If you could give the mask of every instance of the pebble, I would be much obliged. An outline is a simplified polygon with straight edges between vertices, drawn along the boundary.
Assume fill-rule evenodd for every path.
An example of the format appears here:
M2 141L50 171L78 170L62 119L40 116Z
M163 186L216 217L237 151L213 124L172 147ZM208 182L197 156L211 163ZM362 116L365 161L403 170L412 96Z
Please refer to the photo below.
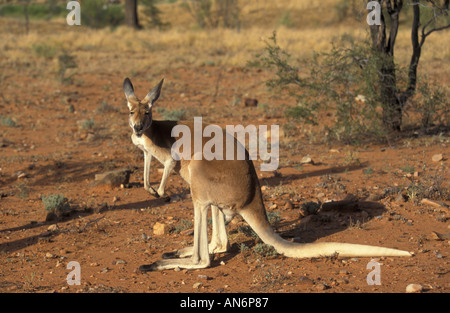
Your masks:
M406 293L415 293L422 292L423 288L423 286L419 284L409 284L406 288Z
M432 156L432 161L434 162L438 162L442 160L443 158L443 154L436 154Z
M59 229L58 228L57 224L52 224L54 225L50 225L47 230L51 232L55 232Z
M208 280L212 279L212 278L206 275L198 275L198 278L204 280Z
M293 203L289 200L288 200L285 205L284 208L286 210L291 210L295 207L293 207Z
M304 276L303 276L299 278L299 283L306 285L312 285L314 284L313 280L308 277Z
M199 282L195 283L194 283L192 287L194 288L192 289L198 289L203 286L203 283Z
M321 291L331 288L327 285L322 283L320 283L316 285L316 289L319 291Z
M314 164L313 160L310 158L312 157L306 156L302 158L300 162L302 164Z
M340 276L345 276L349 274L350 273L346 270L340 270L339 273Z
M153 234L158 236L163 235L168 233L168 226L164 224L158 222L157 221L153 227Z

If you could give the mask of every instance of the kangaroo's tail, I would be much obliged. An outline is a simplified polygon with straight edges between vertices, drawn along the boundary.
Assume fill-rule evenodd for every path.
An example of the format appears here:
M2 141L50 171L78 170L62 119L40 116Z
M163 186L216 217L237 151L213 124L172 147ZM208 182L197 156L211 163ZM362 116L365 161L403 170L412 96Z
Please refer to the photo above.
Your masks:
M303 244L290 242L280 237L272 228L266 218L259 218L249 210L241 212L242 216L246 221L258 235L263 242L274 247L277 252L288 257L299 258L328 257L337 254L344 257L370 257L393 256L411 256L410 252L389 248L356 244L324 242Z

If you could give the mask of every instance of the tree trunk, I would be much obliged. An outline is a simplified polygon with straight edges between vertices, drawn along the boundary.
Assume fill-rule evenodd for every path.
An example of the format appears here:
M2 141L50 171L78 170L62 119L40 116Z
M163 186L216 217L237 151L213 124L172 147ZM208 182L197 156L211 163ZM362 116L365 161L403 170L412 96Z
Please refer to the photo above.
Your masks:
M132 28L136 29L140 29L142 28L140 24L139 25L137 10L137 0L126 0L125 3L125 19L126 25Z
M392 4L390 0L386 1L387 11L391 24L388 39L386 32L386 23L384 13L380 15L381 25L373 25L370 27L372 42L372 48L378 53L380 60L378 67L379 79L379 91L383 112L383 122L386 128L393 131L399 131L402 123L402 113L404 103L397 93L397 84L396 71L394 57L394 48L399 26L399 14L403 6L403 0L394 0ZM384 1L379 0L380 7Z

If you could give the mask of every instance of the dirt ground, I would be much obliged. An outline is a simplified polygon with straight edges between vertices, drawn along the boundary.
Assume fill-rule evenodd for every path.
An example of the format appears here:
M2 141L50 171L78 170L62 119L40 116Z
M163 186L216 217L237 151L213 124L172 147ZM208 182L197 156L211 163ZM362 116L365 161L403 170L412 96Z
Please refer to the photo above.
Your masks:
M279 169L275 172L260 172L258 160L255 164L261 182L265 204L270 216L276 216L273 226L283 237L300 242L337 241L394 247L413 252L412 258L381 258L376 260L380 266L381 285L368 285L366 278L373 269L367 268L370 258L325 258L309 260L297 260L258 251L258 238L251 235L242 219L236 218L228 225L231 247L229 253L215 255L209 269L152 272L143 274L137 271L139 266L158 260L162 253L192 244L193 209L188 187L176 173L170 176L167 191L171 198L169 202L153 197L143 189L143 155L131 142L125 102L121 89L122 77L98 75L81 78L86 82L81 89L63 85L59 89L34 81L24 73L14 75L16 85L20 84L24 89L6 88L1 110L17 117L16 127L1 126L0 292L267 292L404 292L407 285L414 283L423 286L423 292L449 292L449 239L440 240L432 233L449 234L448 208L429 206L397 195L414 182L427 186L438 177L443 177L443 188L448 188L448 158L450 151L447 136L414 137L387 145L346 146L310 143L310 137L301 133L295 138L281 139ZM237 81L246 82L249 97L282 106L285 99L271 100L264 87L257 84L261 72L231 67L223 71L219 93L211 100L214 88L207 85L220 68L203 67L194 72L183 68L166 73L166 85L158 105L167 108L185 108L193 115L199 113L221 125L233 122L245 124L282 124L283 116L274 112L266 114L256 107L245 107L244 102L230 104L233 95L231 86ZM346 210L319 211L311 215L302 216L302 204L312 201L342 200L350 195L361 200L357 208ZM59 193L67 197L73 210L71 214L58 220L47 221L41 197ZM93 186L95 174L122 167L132 168L129 185L123 187ZM72 270L66 268L70 261L79 262L81 269L81 285L68 285L66 278ZM153 160L151 179L153 185L159 184L162 165ZM169 231L162 235L153 235L153 227L157 222L167 225ZM78 122L87 118L94 118L95 126L86 130ZM136 93L146 93L148 88L143 81L136 80ZM445 158L438 162L432 161L432 156L441 152ZM303 156L310 156L314 163L300 164ZM106 92L101 88L106 79L112 88ZM100 106L106 99L110 107Z

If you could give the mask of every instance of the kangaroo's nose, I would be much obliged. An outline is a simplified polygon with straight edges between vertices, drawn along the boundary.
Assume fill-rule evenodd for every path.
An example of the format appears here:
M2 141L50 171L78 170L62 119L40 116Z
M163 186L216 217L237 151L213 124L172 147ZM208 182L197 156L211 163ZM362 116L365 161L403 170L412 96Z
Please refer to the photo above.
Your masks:
M137 132L141 132L143 129L143 124L137 124L135 125L134 126L134 130Z

